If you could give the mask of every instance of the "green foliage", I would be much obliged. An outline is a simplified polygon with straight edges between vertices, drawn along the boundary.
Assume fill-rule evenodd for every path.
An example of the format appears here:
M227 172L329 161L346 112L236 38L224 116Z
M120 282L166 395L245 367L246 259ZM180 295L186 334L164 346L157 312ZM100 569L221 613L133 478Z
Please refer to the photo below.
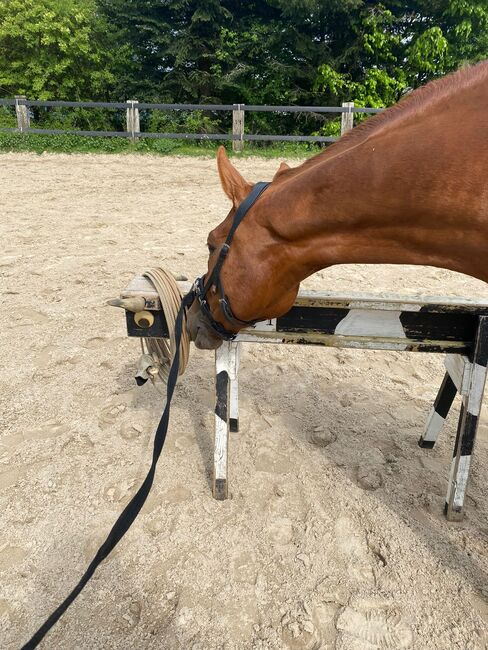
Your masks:
M45 152L64 153L124 153L130 149L130 145L125 138L112 138L90 137L70 135L52 135L5 133L0 132L0 151L17 152L32 152L40 154Z
M202 111L170 111L152 110L150 114L147 125L148 131L154 133L214 133L220 131L218 121Z
M488 57L488 3L463 0L440 0L436 2L420 0L414 3L397 0L385 0L381 2L357 2L348 15L350 29L347 46L340 52L332 52L332 56L318 67L315 88L332 98L337 102L351 100L360 105L376 107L388 106L397 101L403 93L424 83L430 79L446 74L468 61L475 61Z
M449 46L449 59L452 67L460 63L479 60L488 57L488 4L486 0L449 0L442 8L442 17L445 23L445 31Z
M37 99L67 99L74 100L104 98L116 79L120 66L128 59L129 45L124 45L114 50L111 41L106 35L108 31L107 23L98 13L95 0L4 0L0 4L0 85L9 95L24 94Z
M406 87L404 76L399 70L397 78L391 76L384 70L373 68L367 70L360 81L354 81L349 73L339 73L332 69L330 65L325 64L319 66L316 82L316 87L329 93L338 104L346 98L350 101L354 101L355 105L376 108L390 105L397 100Z
M422 32L408 49L407 52L408 59L412 73L416 75L419 80L424 80L431 76L436 75L447 68L449 45L447 40L442 31L439 27L433 27Z
M4 106L0 106L0 128L17 128L17 122L14 109Z
M113 110L100 108L66 108L41 108L36 110L35 123L38 128L72 130L104 130L108 131L117 130L121 128L114 128L116 120ZM118 127L122 125L120 113L118 116Z

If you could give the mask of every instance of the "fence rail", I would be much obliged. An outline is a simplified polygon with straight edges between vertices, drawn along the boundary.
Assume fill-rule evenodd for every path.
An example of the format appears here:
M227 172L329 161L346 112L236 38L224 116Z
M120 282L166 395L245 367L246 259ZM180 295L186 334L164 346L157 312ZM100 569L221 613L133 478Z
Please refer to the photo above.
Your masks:
M42 100L30 100L23 96L17 96L13 99L0 99L0 106L15 106L17 121L17 128L2 128L0 132L10 132L27 134L68 135L99 137L113 137L128 138L133 142L143 139L182 139L232 141L234 151L242 151L245 141L277 141L330 143L339 139L331 136L248 134L244 133L245 112L301 113L334 113L341 114L341 135L354 126L354 113L376 114L384 109L357 107L351 102L346 102L339 106L307 106L224 104L179 104L139 102L135 100L124 102L86 102ZM126 131L104 131L49 129L32 128L29 107L65 107L122 109L126 111ZM225 111L232 111L232 133L153 133L140 130L140 110Z

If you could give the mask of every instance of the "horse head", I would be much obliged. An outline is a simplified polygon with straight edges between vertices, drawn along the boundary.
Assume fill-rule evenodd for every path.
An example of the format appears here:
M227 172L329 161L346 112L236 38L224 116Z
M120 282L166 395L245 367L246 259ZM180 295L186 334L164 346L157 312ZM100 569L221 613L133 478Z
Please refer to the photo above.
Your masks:
M269 212L276 209L266 195L276 188L272 186L246 213L245 217L236 230L223 261L222 251L240 205L253 190L253 184L247 182L229 160L224 148L220 146L217 156L217 166L223 190L232 203L231 209L223 221L208 234L207 243L209 254L207 273L201 280L201 287L206 285L221 257L217 281L209 286L205 296L206 308L203 312L201 302L195 300L188 312L187 322L190 335L196 346L203 349L217 349L224 339L221 328L231 336L254 321L273 318L286 312L294 302L299 285L292 282L292 287L283 285L284 266L287 258L287 247L280 234L270 227ZM273 180L273 184L288 171L288 166L283 162ZM222 305L221 297L225 295L226 305ZM229 310L224 309L228 304Z

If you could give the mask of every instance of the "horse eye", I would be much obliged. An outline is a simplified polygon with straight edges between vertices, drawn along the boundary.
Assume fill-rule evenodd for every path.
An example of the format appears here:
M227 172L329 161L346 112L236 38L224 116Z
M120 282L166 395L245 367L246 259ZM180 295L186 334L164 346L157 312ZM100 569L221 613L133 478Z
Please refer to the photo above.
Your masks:
M207 243L207 247L210 254L214 253L216 249L216 247L209 243Z

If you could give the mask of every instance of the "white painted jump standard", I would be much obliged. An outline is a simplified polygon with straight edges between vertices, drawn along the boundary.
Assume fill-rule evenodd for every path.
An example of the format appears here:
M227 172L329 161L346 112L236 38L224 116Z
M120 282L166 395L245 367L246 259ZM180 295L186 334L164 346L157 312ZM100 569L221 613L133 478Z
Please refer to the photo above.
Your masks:
M258 323L253 327L240 332L233 342L224 342L215 354L216 393L213 493L216 499L226 499L228 495L228 460L229 432L239 430L238 374L241 343L254 342L323 345L329 347L447 353L445 361L446 373L418 444L423 448L433 448L457 393L462 395L462 403L455 445L449 474L445 513L449 520L459 520L463 518L465 497L488 366L488 301L474 301L454 298L381 296L367 294L345 295L321 292L300 291L293 308L280 318ZM158 296L145 278L134 278L121 297L145 296L147 310L161 311ZM126 312L128 333L132 336L166 336L164 316L156 318L154 326L148 330L136 326L133 312ZM190 284L179 282L182 293L190 289Z
M462 520L464 513L463 509L473 450L478 424L487 372L487 359L484 363L470 362L466 356L449 354L446 358L445 364L447 369L446 375L428 419L424 432L419 441L419 446L426 448L433 448L457 392L461 394L463 399L453 456L451 463L445 507L445 513L449 521ZM233 428L222 421L216 422L215 439L215 470L214 475L218 477L218 483L214 480L214 496L218 499L227 498L227 471L228 447L229 431L238 431L238 419ZM240 352L241 342L224 342L216 352L216 374L227 370L229 378L233 377L236 388L230 399L231 410L238 411L237 376L231 374L236 366L236 360ZM488 316L482 319L478 338L485 337L484 352L486 358L488 349ZM217 384L217 403L221 403L226 397ZM475 359L481 357L481 343L475 350ZM440 412L439 403L444 396L445 409ZM217 450L226 449L225 460ZM245 335L244 341L249 342L249 337Z

